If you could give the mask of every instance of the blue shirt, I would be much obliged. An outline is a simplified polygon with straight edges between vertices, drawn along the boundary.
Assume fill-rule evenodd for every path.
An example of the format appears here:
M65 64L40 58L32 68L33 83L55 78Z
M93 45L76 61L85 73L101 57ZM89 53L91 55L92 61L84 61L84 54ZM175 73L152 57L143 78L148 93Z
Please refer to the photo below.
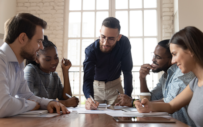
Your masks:
M186 73L188 74L183 74L176 64L173 64L167 71L167 76L165 79L164 75L165 75L164 73L160 79L159 78L159 82L157 85L151 92L151 100L156 100L163 99L165 103L169 103L172 100L180 93L184 90L189 83L195 76L192 72ZM195 126L193 122L188 115L187 111L187 107L189 106L184 106L186 107L183 107L179 110L172 114L172 117L181 121L191 126Z
M13 51L7 43L4 43L0 48L0 117L6 117L15 115L31 110L36 106L37 101L40 105L42 109L46 109L48 103L52 100L46 99L44 99L36 96L30 91L26 81L24 78L24 72L23 74L24 65L23 63L19 64L17 59ZM15 94L19 96L19 98L15 98ZM33 100L35 101L30 101Z
M100 49L100 47L99 40L97 40L86 48L85 51L85 59L83 64L84 70L84 78L83 91L85 95L86 98L89 98L89 94L90 95L94 97L93 85L93 81L95 80L104 81L111 81L116 79L120 77L121 73L121 69L122 70L124 77L124 84L125 94L129 95L130 97L133 89L132 84L132 65L133 67L131 52L131 46L128 38L122 35L121 40L117 41L115 46L111 52L107 53L103 53Z

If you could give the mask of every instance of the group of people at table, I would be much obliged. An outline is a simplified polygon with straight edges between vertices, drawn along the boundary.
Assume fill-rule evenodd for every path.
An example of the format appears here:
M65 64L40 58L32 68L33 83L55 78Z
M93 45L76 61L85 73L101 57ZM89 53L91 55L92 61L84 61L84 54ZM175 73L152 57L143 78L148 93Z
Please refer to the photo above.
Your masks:
M97 109L99 103L105 103L113 105L127 106L131 107L135 106L139 112L144 113L151 112L168 112L176 119L181 121L191 126L195 126L199 127L203 126L203 113L203 98L202 94L203 90L203 33L197 27L188 26L174 34L170 40L163 40L159 42L154 50L153 54L152 64L143 64L140 69L139 73L140 87L140 92L150 92L151 96L150 101L146 98L140 100L132 99L131 94L133 89L132 82L132 70L133 66L130 40L125 36L120 34L121 27L118 19L112 17L108 17L101 23L100 35L99 39L89 45L85 50L85 59L83 63L84 73L83 91L87 99L85 103L85 109L90 110ZM20 13L5 22L5 30L4 43L0 48L0 101L0 117L7 117L16 115L30 110L47 109L50 114L55 111L60 114L60 110L65 114L69 113L66 107L75 107L79 104L79 99L75 97L68 98L67 94L72 95L69 79L69 70L71 66L71 62L67 59L63 58L60 65L62 69L64 84L62 85L61 81L56 71L59 61L56 45L48 39L44 32L47 25L46 21L28 13ZM151 91L147 88L146 76L150 73L150 69L154 73L164 71L155 88ZM120 76L122 71L124 79L124 88L122 88ZM117 90L121 93L118 95Z

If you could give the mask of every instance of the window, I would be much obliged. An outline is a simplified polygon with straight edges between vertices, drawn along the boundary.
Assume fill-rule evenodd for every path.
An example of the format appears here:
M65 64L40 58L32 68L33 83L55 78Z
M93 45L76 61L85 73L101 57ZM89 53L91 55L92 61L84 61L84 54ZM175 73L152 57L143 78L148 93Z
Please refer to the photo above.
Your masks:
M102 22L106 17L111 16L118 18L120 20L121 28L121 34L122 34L128 37L131 43L132 51L131 49L133 60L133 85L134 89L132 95L132 96L136 96L136 93L139 93L139 72L140 66L144 63L152 63L151 60L152 59L151 54L153 52L159 38L159 34L158 19L159 15L158 11L159 7L159 0L68 0L66 6L67 14L66 19L66 36L65 36L67 51L64 55L72 62L72 66L69 73L71 86L72 91L74 95L79 97L81 104L85 104L85 99L82 88L83 84L83 62L85 58L85 54L84 52L85 48L96 40L99 36L99 31L101 27ZM151 73L147 78L147 83L150 90L153 88L158 81L158 74Z

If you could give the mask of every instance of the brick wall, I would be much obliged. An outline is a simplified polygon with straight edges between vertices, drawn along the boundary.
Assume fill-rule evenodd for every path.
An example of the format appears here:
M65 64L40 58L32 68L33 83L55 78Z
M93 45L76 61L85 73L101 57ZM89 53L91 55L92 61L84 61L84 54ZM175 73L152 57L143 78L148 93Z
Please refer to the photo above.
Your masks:
M64 23L65 15L65 11L64 13L65 7L65 0L17 0L17 13L21 12L25 12L33 14L47 21L48 25L47 29L45 31L45 35L48 35L49 39L54 43L55 43L57 47L60 60L60 62L62 57L63 59L63 50L64 42L63 37L65 25ZM161 19L162 19L161 23L162 34L161 39L170 39L173 34L173 15L174 7L173 0L160 0L161 4ZM62 79L62 72L60 66L61 65L58 65L57 70L58 74Z
M64 31L64 20L65 16L64 12L65 8L65 0L17 0L17 13L26 12L26 13L30 13L45 20L48 24L47 28L45 31L45 35L48 35L49 40L51 40L57 47L60 62L63 57L63 49L64 41L63 37ZM59 63L57 70L56 70L61 78L62 80L62 71Z
M173 27L174 29L173 21L174 19L173 14L174 8L173 10L174 6L174 0L161 0L161 7L162 13L161 11L162 25L162 40L165 39L170 39L173 34L173 30L174 32Z

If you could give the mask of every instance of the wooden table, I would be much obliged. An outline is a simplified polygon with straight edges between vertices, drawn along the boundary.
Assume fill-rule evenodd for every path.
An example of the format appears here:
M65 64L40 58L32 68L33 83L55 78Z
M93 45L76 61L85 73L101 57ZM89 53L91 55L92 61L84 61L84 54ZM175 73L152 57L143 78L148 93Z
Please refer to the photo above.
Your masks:
M177 120L176 119L176 123L119 123L115 122L111 116L104 114L78 114L73 112L73 113L65 115L58 116L50 118L21 118L17 117L5 118L1 118L0 121L0 127L190 127L185 124Z

